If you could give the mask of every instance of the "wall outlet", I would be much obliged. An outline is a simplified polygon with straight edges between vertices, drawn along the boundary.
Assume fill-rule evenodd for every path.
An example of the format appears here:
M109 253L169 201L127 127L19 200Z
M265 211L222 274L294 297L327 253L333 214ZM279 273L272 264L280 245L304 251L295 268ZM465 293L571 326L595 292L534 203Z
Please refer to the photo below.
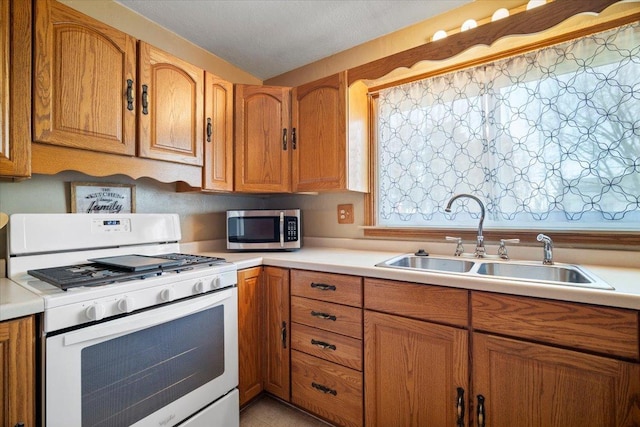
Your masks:
M341 204L337 206L338 224L354 224L353 204Z

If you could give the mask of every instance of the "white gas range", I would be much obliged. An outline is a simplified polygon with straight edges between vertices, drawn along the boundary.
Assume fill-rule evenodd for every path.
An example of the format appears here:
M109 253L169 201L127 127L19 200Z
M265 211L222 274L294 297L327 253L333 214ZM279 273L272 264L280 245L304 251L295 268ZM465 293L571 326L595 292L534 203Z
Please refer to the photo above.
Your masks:
M43 421L49 426L158 426L238 426L237 281L237 266L222 259L181 253L179 242L181 238L179 216L171 214L15 214L10 220L8 271L10 278L43 298L45 308L42 327L44 412Z

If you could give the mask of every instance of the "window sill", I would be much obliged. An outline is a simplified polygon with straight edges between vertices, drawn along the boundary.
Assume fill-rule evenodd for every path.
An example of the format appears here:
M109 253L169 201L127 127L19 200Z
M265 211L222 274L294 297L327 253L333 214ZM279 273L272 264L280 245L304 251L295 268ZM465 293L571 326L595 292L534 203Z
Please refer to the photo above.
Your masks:
M514 229L486 230L482 231L486 242L497 243L502 239L520 239L521 244L538 244L536 238L539 233L547 234L552 238L555 246L560 247L594 249L607 249L640 250L640 232L632 231L617 232L611 231L570 231L548 230L527 231ZM465 241L475 241L477 234L476 229L464 228L403 228L377 227L364 227L364 237L409 240L434 241L443 242L446 236L460 237Z

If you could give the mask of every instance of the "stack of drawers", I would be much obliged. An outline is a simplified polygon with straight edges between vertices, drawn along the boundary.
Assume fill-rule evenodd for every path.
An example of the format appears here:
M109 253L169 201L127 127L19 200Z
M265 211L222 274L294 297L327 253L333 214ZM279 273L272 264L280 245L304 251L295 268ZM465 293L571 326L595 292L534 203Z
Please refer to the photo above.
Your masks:
M291 270L291 342L292 402L310 412L341 426L363 426L362 319L362 278L353 276L297 270Z

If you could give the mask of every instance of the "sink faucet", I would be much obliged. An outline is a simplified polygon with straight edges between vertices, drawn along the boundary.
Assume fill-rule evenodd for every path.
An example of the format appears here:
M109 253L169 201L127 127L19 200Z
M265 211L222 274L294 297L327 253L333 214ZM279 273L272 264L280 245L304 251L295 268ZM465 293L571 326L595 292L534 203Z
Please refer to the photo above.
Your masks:
M544 254L542 263L545 265L553 265L553 242L550 237L542 233L537 235L537 241L542 242L543 244L543 250Z
M483 223L485 216L485 209L484 205L480 199L475 196L468 194L463 193L454 196L449 200L445 209L445 212L451 212L451 205L456 199L464 197L469 198L476 201L479 205L481 211L479 223L477 233L477 239L476 248L474 254L477 258L483 258L485 254L484 240L483 233Z

